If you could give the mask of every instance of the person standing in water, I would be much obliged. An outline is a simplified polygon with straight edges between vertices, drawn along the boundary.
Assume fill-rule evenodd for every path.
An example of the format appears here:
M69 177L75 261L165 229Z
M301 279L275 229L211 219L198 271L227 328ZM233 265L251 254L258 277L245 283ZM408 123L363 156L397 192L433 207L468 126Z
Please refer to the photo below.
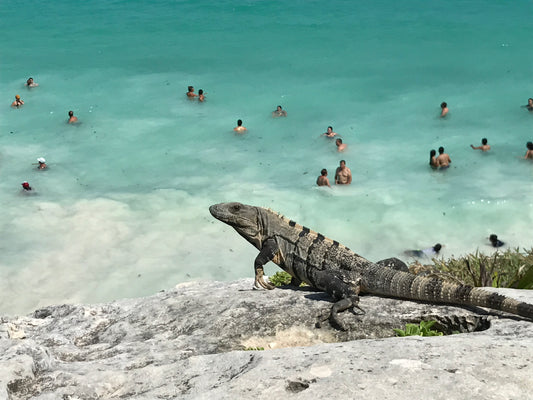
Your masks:
M451 160L448 154L444 152L444 148L441 146L438 151L439 151L439 155L436 160L437 160L437 165L439 169L445 169L449 168L451 161Z
M430 154L429 165L434 169L438 168L438 165L436 157L436 150L432 149L430 152Z
M194 94L194 87L192 86L188 86L188 90L186 94L190 99L193 99L198 96L195 92Z
M203 91L201 88L198 93L198 99L201 103L202 102L205 100L205 96Z
M19 108L20 106L24 105L24 101L21 98L19 94L15 95L15 99L11 105L11 107Z
M351 171L347 166L346 168L346 164L345 160L341 160L339 166L336 170L335 179L335 183L341 185L346 185L351 184L352 180L352 175Z
M470 145L472 149L481 150L484 152L488 151L492 148L490 147L492 146L488 145L488 142L486 138L483 138L481 142L482 142L482 145L480 146L473 146L472 144Z
M527 142L526 146L528 150L527 151L524 157L524 159L533 159L533 142Z
M318 186L326 186L331 187L329 180L327 177L327 171L326 169L322 169L321 171L321 175L317 178L317 182L316 182Z
M342 142L342 139L338 138L336 140L337 151L339 152L343 152L347 147L347 145Z
M247 128L243 126L242 125L242 120L240 119L237 120L237 125L234 129L235 132L240 133L245 133L247 130Z
M69 111L68 114L69 118L68 120L68 124L74 124L78 122L78 118L75 116L74 115L73 111Z
M445 117L448 113L449 111L446 102L442 102L440 106L441 108L441 112L440 116L441 118Z

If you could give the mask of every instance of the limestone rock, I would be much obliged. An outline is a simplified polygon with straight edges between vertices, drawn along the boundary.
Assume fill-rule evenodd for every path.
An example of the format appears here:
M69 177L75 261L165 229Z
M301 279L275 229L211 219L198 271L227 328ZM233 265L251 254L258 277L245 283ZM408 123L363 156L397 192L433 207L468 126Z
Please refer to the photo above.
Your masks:
M362 296L360 305L364 312L342 313L342 319L351 328L346 331L335 330L327 321L317 325L329 311L332 302L326 294L303 288L283 288L270 291L252 290L253 280L247 279L234 282L206 282L186 283L147 298L121 300L108 304L51 306L24 317L2 317L0 323L0 399L105 399L122 398L145 399L230 399L241 398L270 399L280 395L292 398L339 398L394 399L402 397L442 399L455 398L526 398L533 393L533 322L501 313L370 296ZM441 330L466 332L449 336L396 338L392 329L422 320L437 320ZM533 291L499 290L505 294L533 304Z

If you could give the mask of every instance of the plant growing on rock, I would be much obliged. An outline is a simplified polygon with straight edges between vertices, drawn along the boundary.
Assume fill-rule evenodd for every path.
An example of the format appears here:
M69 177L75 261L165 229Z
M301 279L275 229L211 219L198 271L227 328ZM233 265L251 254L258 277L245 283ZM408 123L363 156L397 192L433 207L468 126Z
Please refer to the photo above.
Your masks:
M533 289L533 249L525 250L522 254L517 247L516 249L509 249L503 252L496 252L490 256L478 252L457 258L453 257L447 260L441 259L433 259L434 265L430 266L422 265L417 262L410 265L410 271L416 274L421 273L430 274L445 280L477 287L485 286L500 287L523 289Z
M269 277L269 279L271 284L278 287L290 284L292 279L291 275L284 271L280 271Z
M405 330L397 329L393 329L398 336L402 337L409 336L442 336L444 332L440 332L436 330L432 330L431 327L437 322L433 320L434 321L421 321L419 325L413 324L406 324Z

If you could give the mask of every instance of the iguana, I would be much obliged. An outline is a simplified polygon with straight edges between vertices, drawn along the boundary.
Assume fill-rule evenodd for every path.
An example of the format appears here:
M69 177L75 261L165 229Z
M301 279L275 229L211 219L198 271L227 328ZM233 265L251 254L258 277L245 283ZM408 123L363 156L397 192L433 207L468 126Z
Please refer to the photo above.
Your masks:
M365 293L400 298L432 302L486 307L511 313L533 319L533 305L515 300L497 293L490 292L483 289L447 282L434 278L419 276L373 263L360 256L341 244L307 228L269 209L234 202L212 205L209 209L211 214L217 219L231 226L242 236L260 251L254 262L255 274L255 285L268 289L275 288L264 280L264 265L271 260L292 276L292 284L298 285L303 282L332 296L335 302L330 311L329 316L331 322L343 328L342 324L337 317L337 313L351 308L358 307L359 295Z

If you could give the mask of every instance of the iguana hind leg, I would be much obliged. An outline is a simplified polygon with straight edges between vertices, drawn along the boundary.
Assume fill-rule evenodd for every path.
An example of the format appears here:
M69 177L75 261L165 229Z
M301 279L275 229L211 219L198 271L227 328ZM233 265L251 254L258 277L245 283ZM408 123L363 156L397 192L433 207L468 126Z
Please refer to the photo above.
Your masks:
M337 277L328 276L324 281L326 282L325 290L337 300L331 308L329 313L321 321L328 319L332 325L346 331L346 325L339 319L338 314L348 309L352 309L357 308L363 311L359 306L359 295L361 288L361 279L359 278L353 281L347 282ZM320 322L318 324L320 327Z

